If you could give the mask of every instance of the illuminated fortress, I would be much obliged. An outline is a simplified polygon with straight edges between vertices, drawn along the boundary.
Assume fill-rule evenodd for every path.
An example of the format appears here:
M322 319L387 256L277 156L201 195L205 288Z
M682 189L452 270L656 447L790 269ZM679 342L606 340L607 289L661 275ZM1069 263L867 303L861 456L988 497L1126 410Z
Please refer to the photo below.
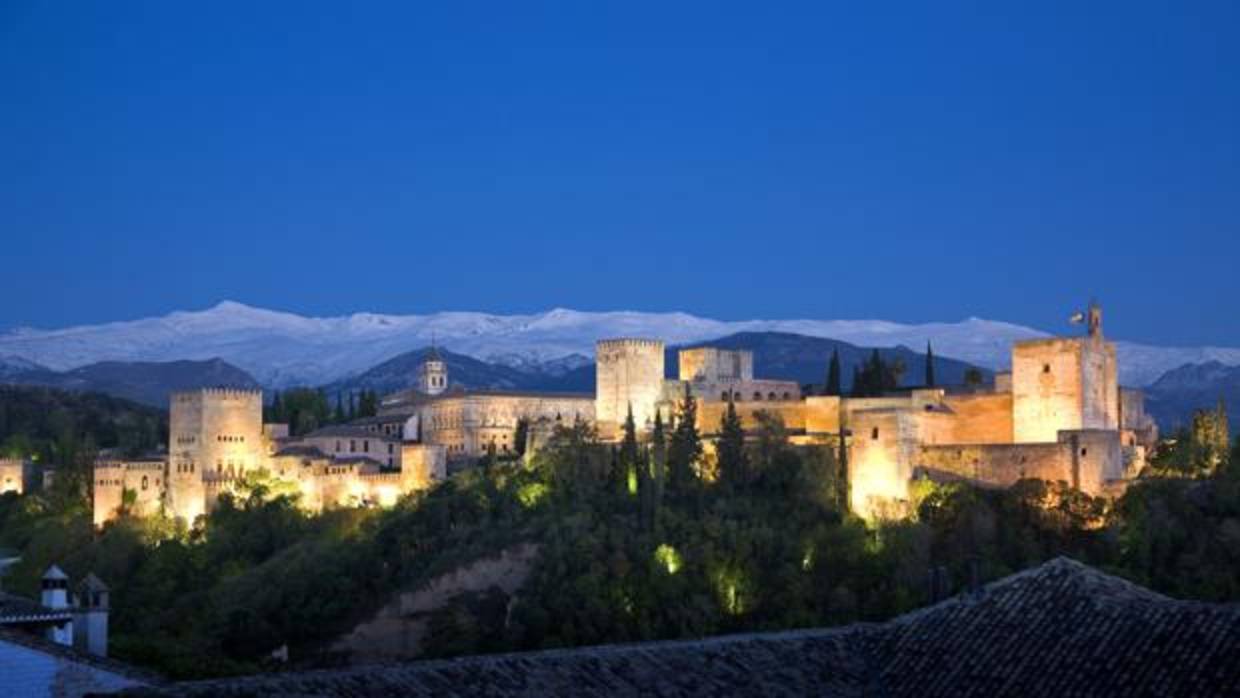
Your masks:
M1014 344L1010 372L1000 373L991 388L962 390L936 387L904 390L883 397L803 396L797 382L754 378L752 352L701 347L678 351L678 378L665 378L665 343L651 339L606 339L598 342L595 394L465 390L450 385L446 363L435 351L419 369L416 387L384 397L376 416L290 438L286 424L262 424L262 393L253 390L205 389L171 395L168 454L148 459L99 459L94 470L94 519L99 525L125 510L140 514L162 510L191 522L211 509L221 494L235 489L249 475L261 469L298 490L307 509L389 503L446 477L450 462L460 467L486 455L511 456L525 447L517 425L528 424L524 437L578 420L594 423L603 441L615 441L630 410L640 431L648 432L657 413L670 422L686 393L697 402L698 426L709 446L729 402L734 405L746 429L753 427L760 411L778 415L796 443L847 447L851 507L865 516L900 510L913 479L966 480L985 486L1007 486L1025 477L1061 481L1092 495L1117 493L1142 467L1157 438L1157 427L1144 411L1143 393L1118 387L1115 345L1103 338L1101 308L1091 306L1084 336L1025 341Z

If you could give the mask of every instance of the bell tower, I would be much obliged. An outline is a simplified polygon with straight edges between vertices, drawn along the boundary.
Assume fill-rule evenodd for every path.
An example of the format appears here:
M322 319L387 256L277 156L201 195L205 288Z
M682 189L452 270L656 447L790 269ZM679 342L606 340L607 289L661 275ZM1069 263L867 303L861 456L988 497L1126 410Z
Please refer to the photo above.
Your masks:
M433 396L443 393L448 388L448 373L446 364L433 340L432 345L426 357L419 367L417 384L418 390L424 394Z

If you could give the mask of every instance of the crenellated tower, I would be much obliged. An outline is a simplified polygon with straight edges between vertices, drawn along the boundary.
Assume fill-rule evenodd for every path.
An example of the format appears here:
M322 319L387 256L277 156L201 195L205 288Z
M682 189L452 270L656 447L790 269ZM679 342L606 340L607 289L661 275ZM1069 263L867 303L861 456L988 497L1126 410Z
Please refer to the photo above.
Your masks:
M631 407L637 427L642 430L647 423L653 421L656 406L661 397L665 373L665 344L660 340L626 338L601 340L596 343L596 397L595 416L600 435L608 437L618 433Z

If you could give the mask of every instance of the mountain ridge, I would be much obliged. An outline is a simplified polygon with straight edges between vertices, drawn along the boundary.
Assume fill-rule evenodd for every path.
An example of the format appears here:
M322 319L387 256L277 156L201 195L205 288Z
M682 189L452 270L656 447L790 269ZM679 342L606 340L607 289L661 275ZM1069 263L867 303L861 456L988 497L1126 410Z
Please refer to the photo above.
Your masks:
M595 339L614 336L647 336L662 339L670 345L705 341L745 331L774 331L842 341L858 346L921 347L931 341L937 354L994 370L1005 368L1013 341L1051 336L1043 331L1006 322L970 317L955 323L904 324L883 320L816 320L810 319L721 321L680 312L648 313L633 311L585 312L559 307L542 313L501 315L456 310L423 315L393 315L362 312L332 317L308 317L225 300L203 311L175 311L163 316L48 330L21 328L0 332L0 356L14 356L62 371L105 360L144 361L221 358L250 373L264 385L280 387L296 384L324 385L353 376L412 349L435 342L451 351L487 362L528 369L574 356L591 357ZM1158 347L1118 341L1122 382L1143 387L1178 365L1214 360L1240 366L1240 348L1210 347Z

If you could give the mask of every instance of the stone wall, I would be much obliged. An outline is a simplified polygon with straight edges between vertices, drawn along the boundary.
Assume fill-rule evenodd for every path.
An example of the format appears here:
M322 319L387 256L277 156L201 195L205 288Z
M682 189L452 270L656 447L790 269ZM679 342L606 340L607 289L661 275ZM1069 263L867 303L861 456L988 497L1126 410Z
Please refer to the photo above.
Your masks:
M600 435L607 439L617 436L631 406L636 424L641 430L648 422L653 423L655 410L662 397L665 366L663 341L644 339L599 340L596 345L596 375L595 416Z
M1059 431L1082 429L1117 429L1119 421L1119 395L1115 346L1098 336L1073 338L1062 338L1017 342L1013 349L1012 373L1014 440L1020 443L1055 441Z
M236 476L265 464L266 454L265 439L262 422L262 391L252 390L209 388L172 394L170 401L169 465L169 510L192 524L195 518L205 512L206 493L203 486L203 477L206 473L227 474Z
M0 494L11 492L18 494L22 494L31 489L34 471L33 464L24 459L0 458Z
M737 350L726 350L708 347L684 349L678 350L678 375L680 380L685 381L709 383L720 383L753 380L753 351Z

